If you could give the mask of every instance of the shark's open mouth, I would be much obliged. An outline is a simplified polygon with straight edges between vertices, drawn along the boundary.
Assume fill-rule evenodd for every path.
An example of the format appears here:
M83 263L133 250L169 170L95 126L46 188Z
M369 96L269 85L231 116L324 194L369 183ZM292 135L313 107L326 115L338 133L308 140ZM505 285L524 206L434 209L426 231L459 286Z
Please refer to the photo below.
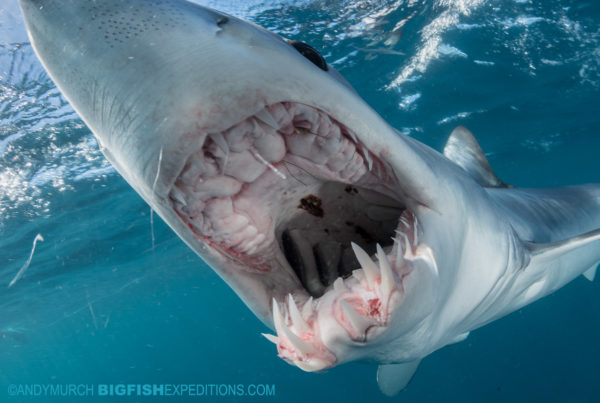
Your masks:
M273 272L286 273L292 280L284 285L274 284L272 312L277 336L266 336L277 344L280 356L306 370L319 370L337 364L335 346L341 336L358 345L375 341L388 325L396 306L405 298L403 285L405 278L420 264L428 270L437 270L431 249L419 242L420 227L415 214L408 209L397 189L401 189L391 167L364 146L357 135L323 112L302 104L287 102L271 105L222 132L201 134L201 148L193 150L170 192L170 200L174 209L200 242L206 243L227 257L243 264L244 269L269 277ZM376 254L377 264L370 258Z

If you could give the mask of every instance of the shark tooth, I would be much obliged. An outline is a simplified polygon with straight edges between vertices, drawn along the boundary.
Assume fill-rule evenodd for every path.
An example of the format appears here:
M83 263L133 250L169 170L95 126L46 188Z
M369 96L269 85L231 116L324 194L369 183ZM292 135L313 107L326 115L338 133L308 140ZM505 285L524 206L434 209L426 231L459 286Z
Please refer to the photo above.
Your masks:
M392 237L393 240L395 244L394 248L396 249L395 259L394 263L396 267L401 267L404 261L403 250L401 243L402 242L400 238L396 237Z
M295 334L288 328L284 326L285 335L292 346L303 356L307 356L307 355L316 353L316 349L309 343L303 340Z
M413 215L414 219L413 228L413 246L417 247L418 243L418 219L416 215Z
M302 309L302 315L305 319L306 318L310 317L313 311L313 307L312 305L313 301L313 297L311 296L305 303Z
M387 300L391 294L395 286L395 282L392 270L389 263L387 256L379 244L377 244L377 254L379 262L379 266L381 274L381 281L380 288L382 292L384 298L383 299L384 304L387 303Z
M349 303L344 300L340 300L339 303L341 309L345 317L359 334L364 335L365 331L374 324L371 320L359 314Z
M275 119L271 113L265 108L255 114L255 117L262 122L276 130L280 130L280 126Z
M218 132L217 133L213 133L209 134L209 136L218 147L222 150L225 155L225 156L229 155L229 146L227 142L222 133Z
M291 320L294 327L296 331L300 334L310 332L310 327L304 319L297 306L291 293L288 296L288 308Z
M283 334L283 328L286 326L282 323L284 319L280 311L279 305L275 299L273 297L272 302L273 320L275 328L276 331L278 336L282 334Z
M367 162L369 171L372 171L373 163L373 161L367 149L363 149L363 154Z
M279 308L277 301L273 297L273 317L274 323L278 336L280 337L283 335L287 340L295 349L300 355L305 356L308 354L312 354L316 352L315 348L310 344L301 339L288 328L283 322L283 317Z
M337 292L345 291L346 289L343 279L340 277L339 277L334 281L333 285L333 289Z
M399 222L400 221L406 228L410 228L410 225L408 221L404 216L400 216Z
M358 144L358 140L355 134L348 130L344 132L351 138L354 143L354 144Z
M396 234L403 238L404 244L403 258L413 260L414 256L410 242L407 235L404 233L400 231L396 230Z
M265 333L261 333L261 335L265 337L268 340L276 345L278 345L279 341L279 339L277 336Z
M183 206L187 206L187 202L186 202L184 194L177 186L173 186L171 193L172 198L182 204Z
M378 273L378 269L376 264L372 261L368 254L358 245L352 242L351 245L354 252L359 263L363 269L366 278L368 283L371 287L375 286Z

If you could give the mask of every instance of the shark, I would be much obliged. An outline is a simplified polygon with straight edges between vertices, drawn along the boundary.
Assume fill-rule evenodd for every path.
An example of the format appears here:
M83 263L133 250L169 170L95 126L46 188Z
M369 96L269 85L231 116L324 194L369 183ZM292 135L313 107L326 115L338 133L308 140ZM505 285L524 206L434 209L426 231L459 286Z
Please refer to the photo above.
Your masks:
M354 360L378 363L377 384L384 393L392 396L407 386L423 358L445 346L467 339L469 332L548 295L582 274L592 281L600 258L600 184L589 184L548 189L516 188L498 179L472 133L458 126L441 152L395 130L374 111L316 49L303 42L287 39L241 19L183 0L20 0L30 42L48 74L95 136L102 152L131 186L172 229L192 249L238 294L248 307L275 334L265 334L283 360L306 371L321 371Z

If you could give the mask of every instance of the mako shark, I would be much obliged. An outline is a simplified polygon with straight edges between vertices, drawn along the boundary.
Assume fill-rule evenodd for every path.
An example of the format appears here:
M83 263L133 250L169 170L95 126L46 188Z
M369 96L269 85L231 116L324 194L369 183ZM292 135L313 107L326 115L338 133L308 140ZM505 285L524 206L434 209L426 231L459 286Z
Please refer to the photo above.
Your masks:
M446 345L464 340L469 332L557 290L583 272L592 280L600 255L600 184L550 189L515 189L498 179L471 133L460 126L452 133L442 154L390 127L312 47L301 42L290 41L243 20L182 0L20 0L32 45L53 80L96 137L102 152L115 168L176 233L234 289L256 316L277 333L265 336L277 346L278 356L306 371L320 371L355 359L379 362L378 381L383 392L392 395L407 385L422 358Z

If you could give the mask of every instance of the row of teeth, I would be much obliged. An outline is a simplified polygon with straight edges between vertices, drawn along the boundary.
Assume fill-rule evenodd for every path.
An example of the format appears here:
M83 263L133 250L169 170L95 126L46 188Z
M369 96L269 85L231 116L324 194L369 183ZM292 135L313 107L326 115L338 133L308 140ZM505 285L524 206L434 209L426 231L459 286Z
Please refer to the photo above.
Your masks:
M261 250L263 246L271 244L273 240L259 230L268 220L268 213L254 210L250 216L240 207L238 199L246 184L264 180L286 179L286 157L297 162L297 158L308 160L313 164L321 167L341 181L356 181L373 168L373 159L365 148L359 147L356 137L350 132L343 130L325 114L307 106L296 104L274 104L222 133L212 133L200 139L202 149L190 156L182 173L171 190L170 196L176 209L181 216L186 217L197 232L239 252L251 255Z
M364 343L367 339L367 333L377 334L369 329L377 328L381 330L386 326L403 293L401 278L412 270L419 269L438 271L432 251L426 244L418 244L415 230L413 242L405 235L395 239L395 246L390 255L395 257L392 263L381 247L377 245L376 264L360 246L352 243L352 248L361 268L354 271L348 279L337 278L326 297L335 299L333 306L340 308L325 312L319 309L319 303L323 297L315 302L311 296L305 303L300 311L291 293L287 295L287 301L280 305L274 298L272 302L273 321L277 335L262 334L269 340L277 345L279 356L288 362L297 366L306 371L317 371L336 365L336 355L327 348L320 333L319 314L332 316L342 331L354 342ZM426 264L427 268L422 267L422 263Z

